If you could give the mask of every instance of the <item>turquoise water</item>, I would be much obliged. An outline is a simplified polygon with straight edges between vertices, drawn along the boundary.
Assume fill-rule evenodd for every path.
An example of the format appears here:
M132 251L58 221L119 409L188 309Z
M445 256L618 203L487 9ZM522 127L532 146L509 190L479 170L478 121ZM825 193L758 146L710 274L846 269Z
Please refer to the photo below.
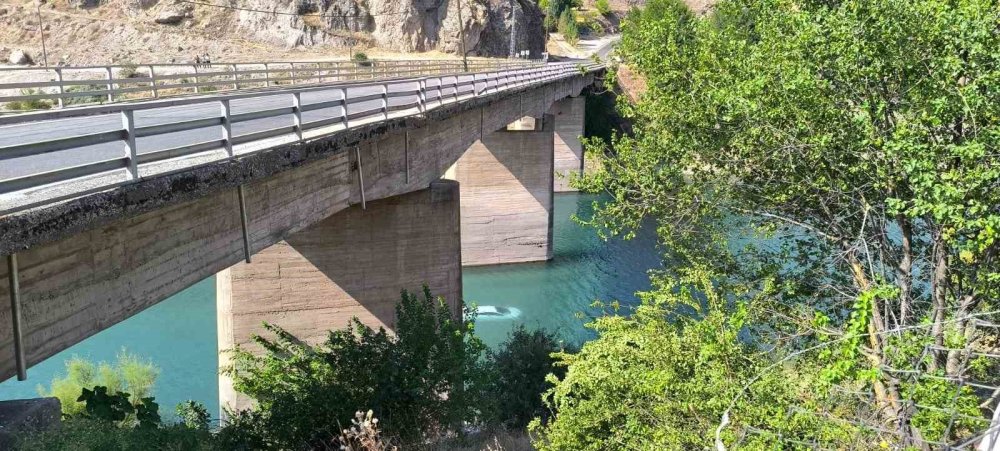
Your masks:
M27 381L19 382L12 378L0 384L0 399L13 399L38 397L37 385L49 385L53 377L65 375L65 361L75 355L96 362L105 361L113 364L124 346L131 353L152 361L161 370L153 391L163 417L173 417L176 404L189 399L200 401L212 412L218 412L217 349L215 290L214 277L210 277L154 306L71 347L30 368Z
M635 239L628 241L616 240L602 241L591 228L579 225L571 219L574 214L584 218L590 217L595 196L565 193L554 196L554 258L549 262L463 268L463 289L466 302L484 306L498 306L521 312L515 319L481 317L476 326L477 332L487 344L494 345L504 340L508 332L517 324L523 324L529 329L541 327L556 333L566 342L578 343L591 337L593 332L583 327L587 319L601 312L590 307L595 300L607 301L616 300L627 306L636 304L634 292L649 289L648 271L661 265L655 246L655 231L652 226L641 230Z
M525 324L528 328L542 327L555 332L568 342L579 342L590 337L589 330L582 328L586 318L596 313L589 305L595 300L618 300L627 306L636 303L634 292L648 288L647 270L660 266L654 246L655 238L652 228L643 231L632 241L601 241L592 230L571 221L572 214L588 217L594 196L571 194L557 194L554 207L554 259L544 263L467 268L463 270L465 300L483 306L505 307L521 314L516 318L479 318L477 331L489 345L500 343L515 324ZM162 370L153 392L161 408L161 416L170 417L176 404L188 399L200 401L212 412L218 412L216 313L214 278L209 278L146 310L30 368L28 381L21 382L11 379L0 384L0 400L37 397L36 385L48 385L54 376L64 373L64 361L75 355L94 361L113 362L124 345L130 352L152 361Z

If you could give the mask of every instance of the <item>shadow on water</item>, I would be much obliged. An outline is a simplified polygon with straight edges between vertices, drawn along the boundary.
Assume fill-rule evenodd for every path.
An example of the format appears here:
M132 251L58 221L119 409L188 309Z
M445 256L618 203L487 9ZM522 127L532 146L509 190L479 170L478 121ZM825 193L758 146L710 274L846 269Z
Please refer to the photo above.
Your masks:
M556 195L554 206L554 258L550 262L463 268L464 299L468 302L483 306L514 308L522 312L521 317L504 320L477 321L477 333L491 346L502 342L510 330L520 323L529 328L544 328L557 333L568 342L579 343L592 337L593 332L582 326L600 312L590 306L596 300L608 301L619 300L626 308L638 302L634 292L649 289L648 271L662 265L655 246L656 240L654 227L646 227L631 241L616 239L602 242L593 229L574 222L571 216L590 217L592 202L600 198L592 195L566 193Z

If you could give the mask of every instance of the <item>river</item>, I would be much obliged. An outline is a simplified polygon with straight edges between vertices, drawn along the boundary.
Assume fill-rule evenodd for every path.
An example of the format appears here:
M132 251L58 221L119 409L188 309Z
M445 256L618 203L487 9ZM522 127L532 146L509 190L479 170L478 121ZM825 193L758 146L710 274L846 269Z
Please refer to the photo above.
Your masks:
M498 317L481 316L476 325L477 333L491 346L503 341L509 330L517 324L554 331L566 342L578 343L591 337L592 331L583 327L587 318L599 313L589 306L596 300L617 300L627 306L636 304L634 293L649 288L647 272L661 263L655 249L655 231L649 226L630 241L613 240L606 242L599 239L593 230L579 225L570 218L574 215L589 216L595 196L566 193L554 196L554 258L550 262L465 268L463 274L465 301L481 306L502 307L517 314ZM0 383L0 400L36 397L38 385L48 385L54 377L65 373L65 361L74 355L96 362L113 362L124 346L131 353L152 361L161 370L153 393L164 417L172 417L175 404L191 399L201 402L212 412L218 412L216 315L214 277L210 277L150 308L30 368L28 381L20 382L13 379Z

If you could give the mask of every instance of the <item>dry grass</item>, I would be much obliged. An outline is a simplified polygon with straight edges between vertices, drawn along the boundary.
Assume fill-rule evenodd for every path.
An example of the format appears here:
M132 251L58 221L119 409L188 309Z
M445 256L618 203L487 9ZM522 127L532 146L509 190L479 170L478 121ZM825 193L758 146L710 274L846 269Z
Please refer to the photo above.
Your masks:
M319 13L314 13L301 16L303 22L306 26L314 28L318 28L322 29L327 27L322 17Z

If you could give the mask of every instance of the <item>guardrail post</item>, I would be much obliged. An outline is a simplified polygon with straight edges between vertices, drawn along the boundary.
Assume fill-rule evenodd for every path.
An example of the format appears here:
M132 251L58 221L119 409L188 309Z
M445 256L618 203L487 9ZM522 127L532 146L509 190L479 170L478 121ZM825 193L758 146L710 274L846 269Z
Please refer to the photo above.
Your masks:
M349 128L349 120L347 91L346 87L341 89L342 96L343 122L345 129Z
M114 102L113 91L112 93L113 87L113 75L112 70L110 66L106 66L107 84L107 98L109 103Z
M317 68L318 83L323 83L323 79L322 62L316 62Z
M199 74L199 69L198 65L193 65L195 75L194 76L195 85L194 87L194 91L196 94L200 92L199 85L200 84L199 79L198 72Z
M289 63L290 82L292 85L296 84L295 67L294 61L293 63Z
M17 380L22 381L26 380L27 376L26 371L27 367L23 342L21 306L17 255L13 253L7 256L9 290L11 306L12 330L15 362L17 375Z
M151 83L151 88L154 98L158 98L158 89L156 85L156 79L153 65L149 65L148 67L150 75Z
M383 82L382 87L382 107L384 119L388 120L389 113L388 102L388 84Z
M293 105L294 127L299 142L303 140L302 118L301 111L301 95L298 91L293 94Z
M269 65L268 63L264 63L265 83L265 87L269 87L271 86L270 73Z
M230 99L222 99L220 102L220 108L223 134L222 139L228 157L233 157L234 155L232 137L231 114Z
M138 159L136 145L134 114L133 110L123 110L121 114L124 138L127 148L129 161L128 162L128 169L131 181L139 179L138 168Z
M421 114L426 112L426 79L420 79L418 82L418 110Z
M64 101L63 94L65 94L65 88L63 82L63 78L62 69L57 67L55 69L58 85L58 91L60 95L58 99L58 108L64 108Z
M239 89L239 84L238 77L237 68L236 64L232 64L230 67L232 71L233 75L233 87L234 91Z

